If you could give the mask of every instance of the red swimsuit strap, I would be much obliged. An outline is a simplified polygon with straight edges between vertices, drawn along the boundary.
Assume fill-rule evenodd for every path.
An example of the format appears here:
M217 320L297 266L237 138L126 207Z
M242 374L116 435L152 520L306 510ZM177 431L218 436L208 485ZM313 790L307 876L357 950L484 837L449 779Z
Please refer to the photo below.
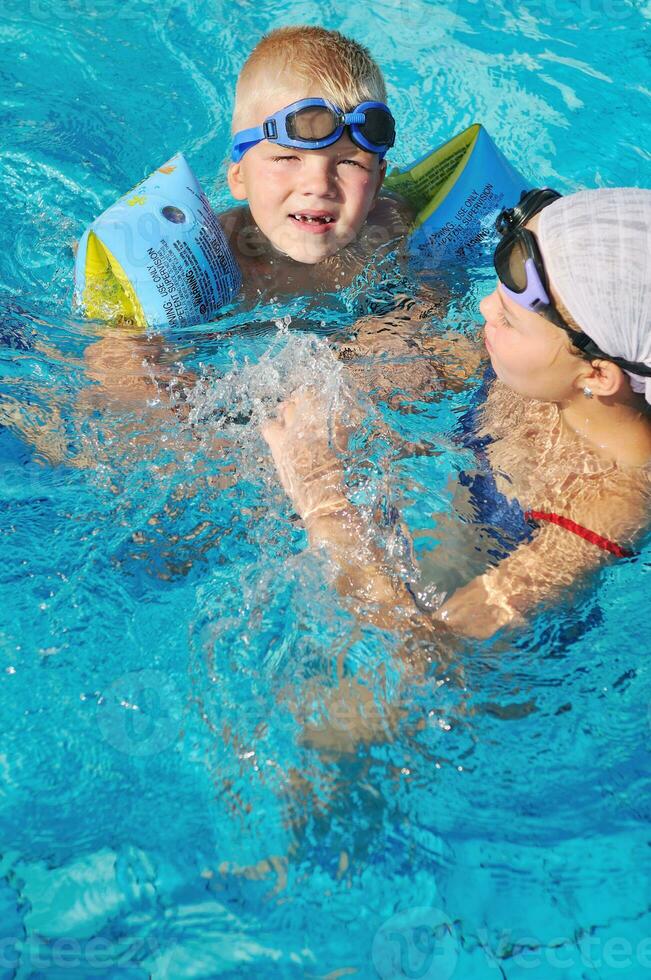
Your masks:
M634 552L625 549L616 543L605 537L580 525L568 518L554 513L531 510L525 512L525 520L546 521L563 528L581 537L600 548L620 558L633 556Z

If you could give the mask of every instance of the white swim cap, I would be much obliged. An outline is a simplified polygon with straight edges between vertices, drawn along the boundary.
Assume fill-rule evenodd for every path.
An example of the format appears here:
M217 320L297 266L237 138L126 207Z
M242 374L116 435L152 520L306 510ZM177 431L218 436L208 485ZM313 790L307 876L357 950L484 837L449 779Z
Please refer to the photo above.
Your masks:
M578 326L607 354L651 366L651 191L635 188L618 188L582 191L555 201L540 213L538 237L545 264L552 286ZM627 371L634 391L643 393L651 405L651 379Z

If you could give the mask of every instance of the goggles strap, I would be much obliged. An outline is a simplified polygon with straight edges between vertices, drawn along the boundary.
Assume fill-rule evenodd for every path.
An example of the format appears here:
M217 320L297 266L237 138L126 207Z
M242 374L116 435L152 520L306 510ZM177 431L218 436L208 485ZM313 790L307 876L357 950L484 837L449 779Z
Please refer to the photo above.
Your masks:
M365 123L366 119L365 113L361 112L355 112L351 113L347 113L343 114L342 121L343 125L361 125Z
M263 139L265 138L265 133L263 125L243 130L236 134L232 156L233 162L239 162L244 154Z

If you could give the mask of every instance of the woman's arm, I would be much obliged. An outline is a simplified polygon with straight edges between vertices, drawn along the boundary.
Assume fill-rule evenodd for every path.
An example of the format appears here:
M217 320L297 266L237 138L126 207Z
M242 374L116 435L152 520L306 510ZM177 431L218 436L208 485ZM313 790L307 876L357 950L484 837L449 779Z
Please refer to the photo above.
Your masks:
M488 637L504 626L517 625L537 603L556 597L579 576L600 564L608 553L566 529L549 524L542 525L531 542L520 546L513 555L456 591L440 608L432 619L419 613L407 589L383 562L371 528L344 494L342 466L328 444L323 408L314 397L301 391L281 407L280 420L267 424L263 433L271 449L282 483L306 526L311 545L325 548L340 570L337 586L342 593L356 596L371 605L373 621L386 628L414 627L435 630L436 622L460 634L480 638ZM605 480L589 481L568 490L565 516L620 544L628 542L647 519L650 491L645 473L616 471Z
M345 496L342 464L329 444L327 423L322 402L312 393L302 390L280 406L277 420L269 422L262 428L263 435L269 446L282 484L305 525L311 546L324 548L339 570L337 586L341 593L360 598L367 606L370 621L382 628L395 629L407 624L434 632L416 607L410 594L402 582L383 565L382 554L375 541L376 529Z
M489 636L503 626L516 625L540 602L556 598L571 586L575 579L613 558L607 551L564 528L543 521L531 542L523 544L509 557L453 594L437 611L435 616L455 631L479 638ZM597 480L583 479L583 483L567 489L565 502L550 508L589 530L621 546L628 545L648 519L649 503L649 484L645 471L632 469L627 472L618 469Z

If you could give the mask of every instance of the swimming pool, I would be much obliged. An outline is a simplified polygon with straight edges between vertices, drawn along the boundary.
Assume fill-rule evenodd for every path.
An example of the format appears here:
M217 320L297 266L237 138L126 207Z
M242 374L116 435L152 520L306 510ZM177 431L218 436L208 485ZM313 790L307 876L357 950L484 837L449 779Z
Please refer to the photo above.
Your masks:
M9 977L321 977L522 978L644 977L651 971L648 821L651 681L648 668L651 549L647 541L636 560L611 564L512 637L459 646L450 672L430 670L427 682L401 689L394 637L356 626L349 605L337 599L321 561L301 550L305 540L278 486L255 425L299 379L335 390L343 381L322 336L351 322L352 297L325 306L266 301L250 313L167 338L170 371L193 370L202 380L190 397L196 434L151 412L71 414L71 407L88 388L82 354L96 334L70 314L72 243L92 217L152 168L182 148L218 207L229 203L223 176L233 84L243 56L261 32L286 22L317 21L367 42L385 70L400 134L394 162L404 164L474 121L481 121L522 174L566 191L581 186L649 183L649 6L632 0L540 0L519 6L471 2L277 3L83 0L9 0L2 8L3 175L0 268L4 426L0 431L2 652L0 974ZM469 463L453 436L470 394L440 390L406 410L387 397L381 414L419 450L404 455L385 443L373 411L357 439L349 476L365 503L398 502L413 529L431 528L431 512L452 516L451 475ZM407 710L395 736L341 755L320 753L302 738L300 714L314 715L342 664L376 664L378 691ZM461 273L450 319L471 329L490 269L480 268L472 287ZM43 423L54 409L62 413L54 446ZM210 452L213 434L228 444L225 455ZM436 542L435 530L417 541L423 550ZM330 720L346 734L345 709Z

